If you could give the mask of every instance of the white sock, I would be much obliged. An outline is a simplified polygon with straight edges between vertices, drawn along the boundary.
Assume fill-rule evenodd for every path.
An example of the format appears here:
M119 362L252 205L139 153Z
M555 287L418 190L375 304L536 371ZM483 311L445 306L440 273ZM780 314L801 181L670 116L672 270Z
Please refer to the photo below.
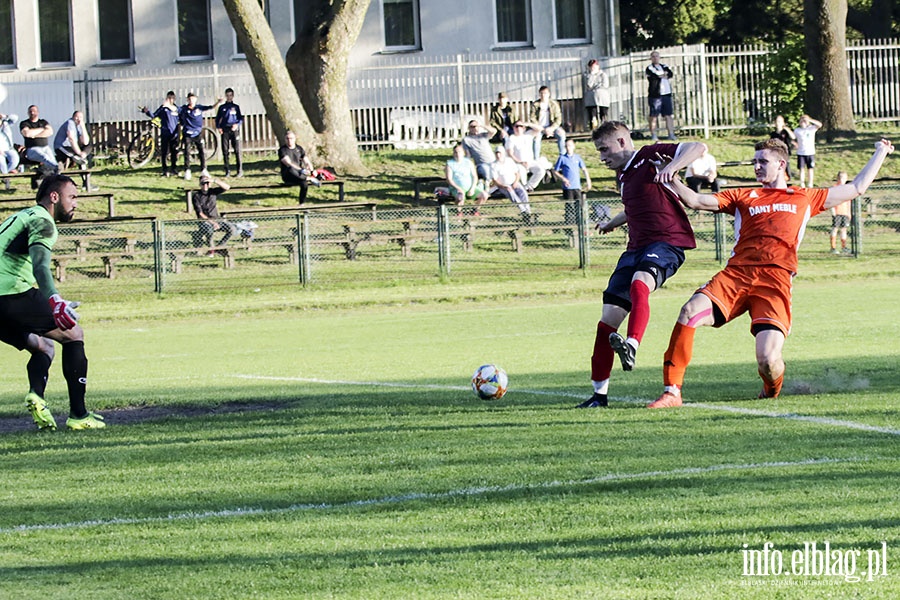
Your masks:
M594 392L600 394L607 394L610 380L608 379L601 381L592 381Z
M679 386L675 385L668 385L664 386L664 392L667 392L672 394L676 396L680 396L680 390Z
M628 337L625 342L630 345L636 351L639 347L640 343L637 339L632 337Z

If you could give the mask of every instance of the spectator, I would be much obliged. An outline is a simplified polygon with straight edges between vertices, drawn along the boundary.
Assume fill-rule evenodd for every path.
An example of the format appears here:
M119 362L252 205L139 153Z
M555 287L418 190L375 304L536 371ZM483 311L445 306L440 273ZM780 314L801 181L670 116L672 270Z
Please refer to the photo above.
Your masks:
M518 165L508 158L506 150L503 146L498 145L496 149L496 160L492 168L493 183L500 192L518 207L525 224L532 224L532 216L527 192L521 183L520 172Z
M490 140L498 131L491 126L482 127L477 120L471 120L468 125L468 131L461 141L466 154L474 161L476 167L476 171L479 177L487 181L491 179L491 166L494 161L494 154L491 148Z
M170 177L175 175L178 148L179 116L179 110L176 104L176 95L174 91L169 91L164 102L154 113L150 113L146 106L138 107L142 112L153 119L159 119L160 135L160 152L162 168L162 176ZM167 157L170 161L167 166Z
M466 199L476 199L475 216L480 216L478 208L488 199L488 195L484 188L480 185L474 163L470 158L466 157L461 143L455 145L453 149L453 158L445 163L445 176L450 187L450 191L457 201L457 206L461 207ZM457 216L462 216L460 208Z
M783 115L777 115L775 119L774 131L770 132L769 137L781 140L786 146L788 150L789 159L793 149L797 147L796 137L791 129L786 124ZM791 177L789 163L786 167L786 176L789 181Z
M87 168L91 154L91 146L90 137L86 125L83 121L83 112L75 111L70 119L66 120L55 135L54 143L55 155L58 161L67 166L68 161L72 160L83 169Z
M20 132L24 139L26 160L39 164L43 171L58 172L58 164L54 152L50 145L50 139L53 134L53 129L46 120L40 118L37 105L30 105L28 109L29 118L20 122Z
M660 62L660 53L654 50L651 54L651 63L645 70L648 81L649 127L652 141L656 142L658 138L656 133L658 116L665 117L668 134L668 139L672 140L676 139L674 132L672 89L670 81L673 76L672 70L666 65Z
M703 154L689 165L686 170L685 175L687 186L697 193L704 187L711 189L713 193L719 193L722 184L717 175L717 163L715 157L705 149Z
M223 237L218 241L218 246L224 246L237 231L233 224L221 218L217 206L217 198L231 187L226 183L212 180L209 175L201 175L199 179L200 189L192 194L192 202L197 217L200 221L199 233L202 243L209 245L208 256L214 256L216 245L213 240L215 231L223 231Z
M534 137L534 157L541 156L541 143L542 137L555 137L557 142L559 156L565 152L565 145L566 133L562 126L562 112L559 103L550 97L550 89L546 86L540 86L539 91L539 99L532 104L531 122L539 126L542 134Z
M525 188L527 192L533 192L540 183L551 166L545 157L537 157L533 154L535 137L540 136L542 132L535 126L525 124L522 120L517 120L514 125L514 133L507 138L505 145L508 157L520 167L520 179L525 182Z
M498 93L498 102L491 106L490 117L489 121L491 126L496 132L490 143L500 143L505 141L508 136L513 133L513 127L517 117L515 107L509 103L509 98L505 92Z
M832 228L830 234L830 246L832 254L848 254L850 251L847 246L847 232L851 217L851 201L846 201L831 208L832 222ZM848 179L848 173L842 170L837 173L836 186L840 186L846 184ZM841 246L840 252L836 246L838 235L840 236Z
M296 136L291 130L285 134L285 144L279 150L279 157L282 182L291 185L298 185L300 188L298 204L303 204L307 197L309 184L319 186L320 182L312 176L313 168L312 163L302 147L296 145Z
M813 183L815 160L815 139L816 131L822 126L821 122L811 118L809 115L804 114L800 118L798 127L793 131L797 141L797 162L799 174L800 187L813 187ZM806 178L808 170L808 180Z
M241 133L243 118L239 105L233 103L234 93L233 89L229 87L225 91L225 102L219 107L215 121L217 130L221 137L225 177L230 177L230 167L229 163L230 149L234 150L237 173L237 177L243 177L242 164Z
M563 195L564 200L582 200L582 189L580 177L582 171L585 176L585 191L590 191L592 187L590 176L582 157L575 153L575 142L571 139L566 139L566 152L558 158L553 168L553 175L562 183Z
M192 92L187 95L187 103L179 109L179 119L181 124L185 170L184 175L185 180L191 180L191 170L190 153L193 146L197 151L201 169L201 175L209 175L206 167L205 146L202 135L203 123L203 111L215 109L222 101L221 97L212 105L203 105L197 104L197 96Z
M610 103L609 79L607 74L600 67L600 63L595 59L591 59L584 74L584 103L587 115L587 129L593 130L606 120Z
M17 115L10 115L0 114L0 174L7 174L14 171L19 165L20 158L13 141L13 134L10 125L15 124L18 120ZM6 189L10 190L10 182L9 178L5 178L4 183Z

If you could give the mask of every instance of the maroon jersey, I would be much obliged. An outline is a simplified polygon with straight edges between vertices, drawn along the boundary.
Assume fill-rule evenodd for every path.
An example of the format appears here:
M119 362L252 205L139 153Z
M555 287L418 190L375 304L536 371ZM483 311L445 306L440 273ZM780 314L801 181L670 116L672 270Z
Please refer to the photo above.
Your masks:
M688 249L696 248L696 244L692 228L682 205L675 194L653 180L657 173L656 167L651 160L656 160L656 155L674 157L678 144L653 144L644 147L637 151L626 166L618 175L628 230L629 238L627 250L635 250L646 246L654 242L665 242L677 247Z

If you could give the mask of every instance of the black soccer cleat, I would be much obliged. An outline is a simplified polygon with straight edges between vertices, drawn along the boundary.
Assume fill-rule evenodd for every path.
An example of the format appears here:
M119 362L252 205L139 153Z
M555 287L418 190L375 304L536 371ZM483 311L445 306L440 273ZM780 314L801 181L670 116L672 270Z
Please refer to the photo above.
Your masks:
M614 332L609 335L609 343L613 350L618 354L624 371L631 371L635 365L636 353L635 349L629 344L626 341L620 334Z
M576 408L600 408L608 406L608 402L607 395L598 393L595 392L590 399L587 400L576 406Z

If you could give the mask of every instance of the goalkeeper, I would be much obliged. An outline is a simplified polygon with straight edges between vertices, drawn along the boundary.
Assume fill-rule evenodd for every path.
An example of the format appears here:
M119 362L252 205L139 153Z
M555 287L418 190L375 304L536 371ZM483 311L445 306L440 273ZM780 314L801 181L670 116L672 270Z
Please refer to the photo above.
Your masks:
M43 398L50 368L55 352L53 341L62 344L62 370L68 386L70 409L66 424L68 429L78 430L103 428L105 424L101 416L86 410L85 401L88 362L84 353L83 330L77 323L76 303L63 300L55 288L50 268L51 252L58 235L55 222L71 222L77 205L77 189L72 179L63 175L51 175L44 180L38 191L36 205L13 214L0 225L0 340L20 350L26 350L32 355L26 366L30 389L24 400L38 429L53 431L57 425Z

